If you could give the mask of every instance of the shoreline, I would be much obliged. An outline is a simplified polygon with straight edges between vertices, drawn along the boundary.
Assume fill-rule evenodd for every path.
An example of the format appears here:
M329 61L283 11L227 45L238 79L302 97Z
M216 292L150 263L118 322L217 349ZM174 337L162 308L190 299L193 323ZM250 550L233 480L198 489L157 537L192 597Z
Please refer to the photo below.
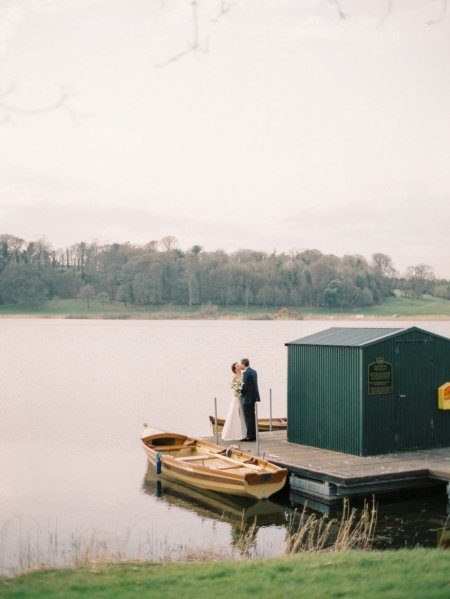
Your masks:
M150 314L127 314L115 313L73 314L68 313L66 314L20 313L18 314L0 314L0 319L57 319L80 320L184 320L213 321L234 320L241 321L245 320L254 321L274 321L278 322L289 321L316 320L332 321L336 320L340 321L344 320L355 321L409 321L413 320L422 321L450 321L450 316L444 315L397 315L393 316L371 315L348 315L350 314L315 315L307 314L299 316L276 318L264 313L251 315L239 314L228 314L213 316L202 316L183 314L160 313Z

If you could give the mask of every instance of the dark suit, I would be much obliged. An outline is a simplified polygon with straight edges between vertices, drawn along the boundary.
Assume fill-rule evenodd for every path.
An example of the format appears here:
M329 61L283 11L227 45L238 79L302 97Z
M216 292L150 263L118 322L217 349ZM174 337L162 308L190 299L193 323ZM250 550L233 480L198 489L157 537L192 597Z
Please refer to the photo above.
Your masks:
M243 387L241 393L241 402L247 429L247 438L255 439L256 435L255 410L255 402L260 402L260 397L257 378L257 372L249 367L243 372Z

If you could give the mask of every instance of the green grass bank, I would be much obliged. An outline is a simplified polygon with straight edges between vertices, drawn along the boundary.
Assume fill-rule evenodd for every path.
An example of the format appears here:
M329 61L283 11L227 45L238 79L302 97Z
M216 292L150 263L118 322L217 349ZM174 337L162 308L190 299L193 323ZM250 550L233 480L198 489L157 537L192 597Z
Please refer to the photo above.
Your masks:
M353 319L357 318L378 319L450 319L450 301L426 295L413 303L408 299L398 295L389 299L381 305L351 310L347 309L337 309L290 307L277 317L278 307L253 307L231 306L227 307L212 305L197 306L193 307L169 305L144 308L133 306L126 306L118 302L107 302L103 304L95 299L88 303L82 299L66 300L57 299L45 301L36 306L0 305L0 316L9 317L78 318L111 319L254 319L269 320L277 318L308 319Z
M138 599L146 598L181 599L185 598L206 599L300 599L335 598L342 597L350 599L450 599L450 554L442 550L419 549L381 552L352 551L339 553L309 553L288 557L263 560L191 563L98 565L70 570L38 571L0 580L0 599Z

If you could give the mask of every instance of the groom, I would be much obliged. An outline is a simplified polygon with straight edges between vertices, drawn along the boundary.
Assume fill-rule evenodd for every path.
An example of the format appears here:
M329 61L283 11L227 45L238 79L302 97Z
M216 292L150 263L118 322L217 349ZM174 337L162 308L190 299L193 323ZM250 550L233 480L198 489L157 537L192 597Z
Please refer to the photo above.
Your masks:
M249 359L242 359L241 364L243 367L243 386L240 399L247 429L247 433L246 437L240 440L245 442L256 441L255 407L255 402L260 401L260 398L257 379L257 372L250 367Z

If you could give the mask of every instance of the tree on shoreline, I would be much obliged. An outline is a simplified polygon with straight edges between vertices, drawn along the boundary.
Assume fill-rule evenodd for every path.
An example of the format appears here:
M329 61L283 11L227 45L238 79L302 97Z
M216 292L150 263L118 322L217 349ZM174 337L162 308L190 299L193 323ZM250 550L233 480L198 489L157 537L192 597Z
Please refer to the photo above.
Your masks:
M198 244L185 252L177 248L175 238L167 235L162 242L153 241L142 246L128 243L101 244L80 242L69 247L56 250L44 239L28 242L12 235L0 235L0 303L34 303L57 296L62 299L84 298L90 308L90 301L97 297L104 307L105 301L118 301L146 309L152 306L171 304L184 305L190 308L201 305L278 307L287 306L356 309L382 303L398 287L414 301L426 293L433 293L434 283L432 268L426 265L411 267L403 278L398 275L390 257L382 253L373 254L369 263L363 256L356 254L340 257L322 254L317 248L278 254L251 250L241 250L229 253L220 250L206 251ZM437 287L440 297L446 297L450 283L442 279Z
M35 305L48 298L48 288L36 269L27 264L11 261L1 274L0 279L0 296L3 303L10 304Z
M93 286L88 284L82 287L81 288L78 293L77 296L78 299L85 299L86 301L87 307L89 310L90 306L90 302L96 295L95 290Z

